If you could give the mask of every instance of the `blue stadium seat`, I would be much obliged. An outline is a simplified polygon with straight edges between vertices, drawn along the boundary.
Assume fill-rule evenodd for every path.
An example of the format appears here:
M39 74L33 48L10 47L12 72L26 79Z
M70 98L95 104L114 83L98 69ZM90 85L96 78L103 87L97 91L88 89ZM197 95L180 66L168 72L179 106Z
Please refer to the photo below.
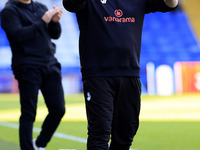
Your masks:
M142 39L141 66L141 79L144 85L146 85L146 64L149 62L153 62L157 66L163 64L170 65L173 69L173 64L177 61L200 61L200 48L196 38L190 25L186 15L183 11L179 11L164 13L159 13L149 14L145 16Z

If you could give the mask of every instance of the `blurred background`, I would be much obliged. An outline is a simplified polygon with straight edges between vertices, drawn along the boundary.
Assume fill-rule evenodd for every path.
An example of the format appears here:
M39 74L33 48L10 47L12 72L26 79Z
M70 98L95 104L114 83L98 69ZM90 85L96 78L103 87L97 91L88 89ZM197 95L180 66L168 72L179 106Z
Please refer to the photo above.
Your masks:
M149 14L145 16L142 39L141 56L140 65L141 63L141 72L142 90L143 94L154 95L164 95L164 96L176 94L189 93L200 93L200 44L199 46L200 38L200 0L181 0L178 8L175 12ZM80 67L78 47L79 29L76 20L75 14L65 11L61 20L62 30L62 34L59 40L54 41L57 45L57 49L56 56L62 65L62 71L64 90L66 94L74 94L82 92L82 79L80 71ZM18 91L17 83L12 74L11 65L11 52L7 38L0 25L0 93L17 93ZM55 3L58 7L62 7L62 0L44 0L39 2L41 2L48 6L49 10ZM0 12L4 6L7 0L0 0Z

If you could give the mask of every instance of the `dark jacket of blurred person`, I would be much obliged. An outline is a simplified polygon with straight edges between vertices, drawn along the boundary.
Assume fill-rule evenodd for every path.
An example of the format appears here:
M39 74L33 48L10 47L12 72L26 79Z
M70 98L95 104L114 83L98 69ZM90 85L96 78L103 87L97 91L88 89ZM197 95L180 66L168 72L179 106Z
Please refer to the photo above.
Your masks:
M64 10L58 8L54 5L52 10L48 10L46 6L40 3L29 0L10 0L2 11L1 14L1 24L7 35L12 51L12 67L14 75L17 80L20 94L21 114L19 122L20 124L19 128L20 146L21 150L44 150L53 135L61 120L65 112L65 106L64 93L61 79L61 65L54 56L56 48L55 44L51 42L51 39L59 39L61 32L61 27L59 21ZM43 123L41 132L40 132L38 137L34 141L32 138L33 126L36 116L38 93L40 89L42 93L48 110L48 113Z
M45 12L47 11L47 7L37 2L35 2L29 7L22 3L14 0L10 0L6 5L4 9L2 10L1 15L2 22L1 23L2 28L5 30L10 44L13 56L12 57L12 68L14 71L23 65L33 64L34 65L40 65L44 66L54 64L58 62L54 55L56 50L56 46L51 40L51 38L56 39L60 38L61 32L61 27L59 22L51 22L47 24L41 19Z

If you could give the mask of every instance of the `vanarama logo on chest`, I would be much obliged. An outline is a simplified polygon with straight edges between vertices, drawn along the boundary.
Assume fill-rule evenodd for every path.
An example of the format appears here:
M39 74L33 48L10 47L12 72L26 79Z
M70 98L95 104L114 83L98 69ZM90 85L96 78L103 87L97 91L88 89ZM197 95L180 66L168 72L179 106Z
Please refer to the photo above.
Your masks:
M116 9L114 12L115 16L114 17L110 16L108 17L104 17L105 21L108 22L115 22L128 23L128 22L133 23L135 22L135 18L133 17L122 17L123 15L123 11L119 9Z

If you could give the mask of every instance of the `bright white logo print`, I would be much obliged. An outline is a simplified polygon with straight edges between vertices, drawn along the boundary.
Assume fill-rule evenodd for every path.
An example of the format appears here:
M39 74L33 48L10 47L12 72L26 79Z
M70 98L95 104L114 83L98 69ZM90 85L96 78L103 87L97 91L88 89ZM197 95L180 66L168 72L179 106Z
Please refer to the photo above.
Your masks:
M106 4L107 0L100 0L102 4Z
M87 92L87 101L90 101L91 100L91 96L90 92Z

